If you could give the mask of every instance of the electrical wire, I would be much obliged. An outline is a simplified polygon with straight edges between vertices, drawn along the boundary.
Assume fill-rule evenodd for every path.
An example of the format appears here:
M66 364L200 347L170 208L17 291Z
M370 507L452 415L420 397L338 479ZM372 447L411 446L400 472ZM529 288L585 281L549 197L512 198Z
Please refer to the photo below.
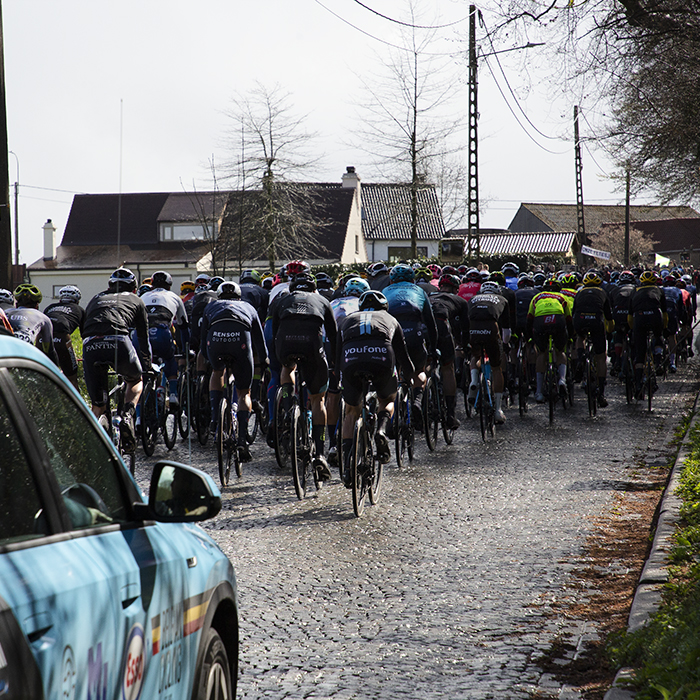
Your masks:
M548 153L555 155L563 155L569 152L568 150L562 151L554 151L539 143L527 130L520 120L508 101L488 60L486 60L486 63L497 87L506 105L518 124L531 141L541 149Z
M321 7L341 21L357 31L372 39L388 46L392 48L410 53L414 53L414 50L406 47L397 45L380 38L360 28L344 18L326 6L319 0L313 0ZM429 56L442 57L453 57L456 52L436 52L420 51L420 54Z
M423 25L416 25L398 20L385 15L364 4L359 0L354 0L355 3L374 14L386 20L405 27L417 29L423 29L434 30L452 27L468 19L468 16L454 22L442 25L429 26Z

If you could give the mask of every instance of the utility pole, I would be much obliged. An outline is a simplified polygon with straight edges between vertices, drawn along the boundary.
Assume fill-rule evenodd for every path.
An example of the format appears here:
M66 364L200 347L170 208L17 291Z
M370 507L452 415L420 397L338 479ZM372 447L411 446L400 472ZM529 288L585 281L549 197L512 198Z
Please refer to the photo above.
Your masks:
M583 166L582 161L580 144L578 114L578 106L574 106L574 120L575 154L576 188L577 216L577 237L579 244L579 248L587 243L585 229L583 196L582 173ZM579 252L579 263L583 264L583 254Z
M469 46L469 89L468 98L469 120L468 143L469 164L468 187L468 229L465 253L469 259L479 259L480 255L479 208L478 171L478 113L477 90L478 85L477 70L476 27L477 10L475 5L470 5Z
M9 175L7 125L4 60L4 43L2 27L2 9L0 0L0 141L1 145L0 150L0 287L12 289L12 251L11 216L9 202Z
M625 212L625 230L624 253L624 265L626 269L630 267L630 188L631 182L630 165L628 160L626 172L626 189Z

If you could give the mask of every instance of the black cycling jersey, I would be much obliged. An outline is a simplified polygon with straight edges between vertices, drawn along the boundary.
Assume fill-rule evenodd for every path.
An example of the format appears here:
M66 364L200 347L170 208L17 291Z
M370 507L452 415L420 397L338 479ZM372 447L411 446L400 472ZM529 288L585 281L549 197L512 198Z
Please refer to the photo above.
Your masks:
M629 313L632 315L659 310L666 313L666 298L661 288L654 285L646 285L637 288L634 293L630 298Z
M64 334L72 334L76 328L80 328L82 334L82 328L85 317L85 311L79 304L72 302L58 302L47 306L44 312L51 320L53 325L54 337Z
M264 323L267 316L269 297L269 291L260 286L253 283L244 283L240 285L242 300L247 302L255 308L262 323Z
M198 348L200 344L201 332L201 326L202 316L207 305L218 298L215 290L205 290L196 293L192 300L192 309L190 317L190 336L193 347Z
M612 312L609 298L605 291L600 287L596 286L588 286L578 290L574 298L574 302L572 312L573 315L580 314L594 314L601 319L604 318L608 320L612 320Z
M130 292L112 292L108 290L96 295L88 304L85 311L85 319L82 332L83 338L95 336L129 336L131 329L135 329L139 346L139 356L142 367L150 367L150 346L148 332L148 318L146 308L141 298Z
M528 311L532 300L539 292L535 287L522 287L515 291L515 328L522 332L526 329L527 323Z
M429 295L429 301L432 307L436 320L440 319L447 320L453 336L457 343L464 343L468 342L469 327L469 309L468 302L463 298L451 293L438 291Z
M493 321L497 322L500 328L510 328L510 317L507 300L502 295L493 293L478 293L468 301L470 324L475 321L479 322L486 321Z
M264 362L267 357L267 353L261 323L255 308L247 302L242 300L221 300L217 299L206 306L203 314L201 328L201 337L205 342L210 332L217 324L227 321L234 321L250 332L251 339L256 356Z

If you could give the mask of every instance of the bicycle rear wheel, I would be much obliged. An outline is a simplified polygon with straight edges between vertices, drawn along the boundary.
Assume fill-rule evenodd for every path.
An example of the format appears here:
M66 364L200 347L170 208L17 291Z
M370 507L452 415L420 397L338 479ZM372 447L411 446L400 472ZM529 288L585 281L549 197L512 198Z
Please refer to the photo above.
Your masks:
M596 390L597 377L594 371L590 356L586 357L586 380L587 384L586 388L589 414L590 417L594 417L597 413Z
M371 472L369 484L369 497L371 505L375 505L378 503L381 491L383 472L383 466L378 459L374 458L371 464Z
M149 457L153 455L155 447L159 427L157 409L157 398L155 389L149 380L145 385L141 399L141 436L144 453Z
M161 430L166 447L169 451L174 448L177 436L179 418L178 420L179 408L173 411L167 406L163 408L164 414L162 417Z
M557 394L556 377L555 370L553 364L549 364L547 368L545 387L545 391L547 392L549 425L551 425L554 420L554 408Z
M627 404L632 404L634 400L634 391L635 387L634 376L634 371L630 356L625 356L623 368L624 376L626 400Z
M399 468L406 466L407 454L407 419L406 390L404 384L399 384L396 396L393 418L393 426L395 446L395 453L397 465Z
M178 379L178 395L180 408L177 417L177 426L181 437L184 441L188 438L191 425L189 388L188 373L182 372Z
M461 388L462 388L465 413L468 418L471 418L473 410L473 406L468 402L468 393L470 382L470 376L469 365L465 357L464 369L462 375L462 381Z
M308 431L299 405L295 403L290 412L290 439L291 447L290 452L293 480L296 494L299 500L305 499L308 484L307 480L310 457L308 446Z
M372 458L372 448L366 428L361 417L356 424L354 433L352 463L352 498L355 515L359 518L363 514L370 481L369 474Z
M236 438L233 426L231 407L227 398L225 397L221 399L219 407L219 423L216 438L217 455L220 481L222 488L228 486L230 478L231 464L237 457L237 449Z
M209 392L209 379L207 373L197 378L196 393L196 402L195 406L196 416L197 437L200 444L204 446L207 442L209 434L209 426L212 419Z
M422 408L426 441L429 450L433 452L436 448L439 425L439 398L437 392L437 387L433 376L428 378L424 391L422 402Z
M486 443L486 434L489 429L488 422L489 424L488 413L489 408L488 404L490 399L488 389L487 381L485 376L482 371L480 376L479 393L477 399L480 424L480 429L482 441Z
M285 413L282 407L282 387L278 387L275 399L274 415L275 423L275 457L280 468L284 468L289 464L290 450L290 436L289 415Z
M527 407L528 381L526 365L523 357L519 357L517 362L518 380L518 401L519 413L521 417L527 412L528 408Z
M656 379L655 365L653 359L653 353L648 350L645 362L646 382L646 390L648 411L652 411L652 399L654 391L654 386Z
M441 421L443 437L447 445L451 445L453 441L455 430L447 427L447 412L446 401L441 384L438 389L440 408L440 421Z

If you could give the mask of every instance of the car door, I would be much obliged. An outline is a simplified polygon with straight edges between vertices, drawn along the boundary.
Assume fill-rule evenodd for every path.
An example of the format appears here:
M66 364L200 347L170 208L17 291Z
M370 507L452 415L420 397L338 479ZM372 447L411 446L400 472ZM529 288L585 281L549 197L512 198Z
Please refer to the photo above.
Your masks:
M188 548L181 538L164 536L157 524L134 519L132 505L139 495L103 432L90 417L84 404L50 374L25 368L12 368L10 373L18 398L31 416L38 438L35 442L44 455L57 486L59 511L71 534L72 558L88 564L93 572L90 607L97 613L91 620L95 631L81 650L83 661L75 678L87 678L87 697L137 699L144 690L151 696L156 688L159 694L183 681L183 630L189 597Z

